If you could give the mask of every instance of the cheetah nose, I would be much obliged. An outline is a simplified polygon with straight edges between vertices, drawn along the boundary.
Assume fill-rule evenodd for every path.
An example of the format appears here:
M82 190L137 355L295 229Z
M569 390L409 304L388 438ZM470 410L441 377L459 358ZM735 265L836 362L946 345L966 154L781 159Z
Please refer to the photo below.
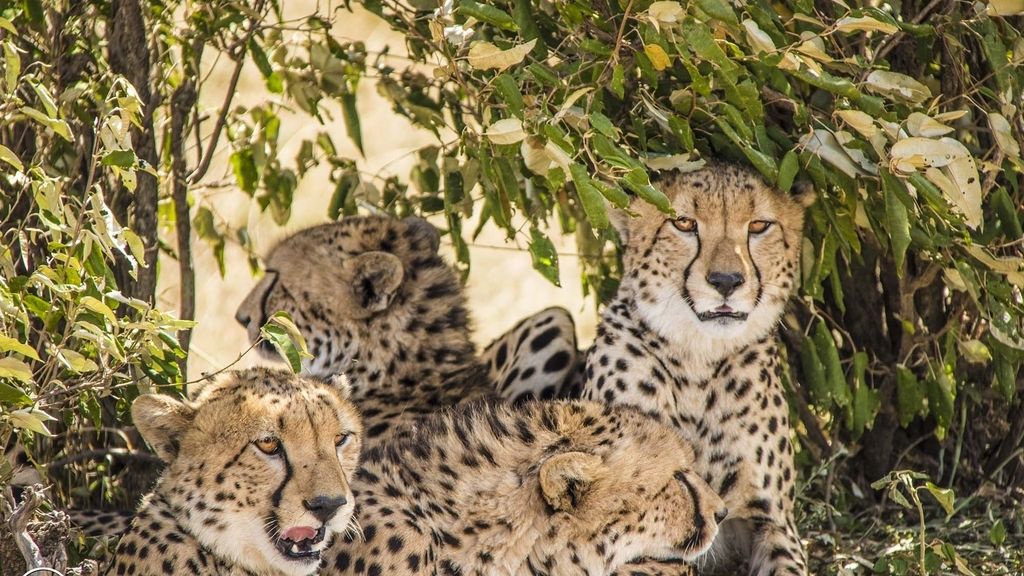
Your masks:
M249 315L245 312L241 310L237 310L235 316L235 318L238 323L247 328L251 319Z
M728 297L739 286L743 284L745 280L741 272L711 272L707 277L707 282L713 286L723 297Z
M322 522L326 522L334 516L339 508L347 503L347 498L344 496L338 496L334 497L321 495L303 501L305 508L311 512L316 518Z
M720 523L724 521L728 515L728 508L722 508L715 513L714 516L716 523Z

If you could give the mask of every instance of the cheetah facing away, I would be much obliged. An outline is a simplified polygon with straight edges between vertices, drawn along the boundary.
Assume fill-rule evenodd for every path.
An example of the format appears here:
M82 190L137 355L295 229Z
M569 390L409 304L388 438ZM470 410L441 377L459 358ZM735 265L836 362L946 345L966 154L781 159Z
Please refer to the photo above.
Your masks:
M280 242L266 258L266 274L239 307L236 316L255 343L267 317L280 309L289 313L304 336L314 358L304 363L305 370L317 375L346 374L351 382L353 400L359 407L367 424L366 445L370 446L391 430L442 407L493 395L498 387L504 399L551 396L572 371L577 359L573 319L564 309L550 308L526 319L489 347L480 359L475 356L465 299L456 271L439 256L439 231L420 218L347 217L338 222L310 228ZM273 348L265 342L260 351L274 357Z
M805 556L793 519L795 469L775 329L796 282L805 208L814 200L808 189L790 196L768 186L757 175L733 165L719 164L688 174L671 174L659 183L678 216L669 218L645 202L634 200L630 208L639 216L622 222L625 273L618 293L603 313L594 347L587 353L583 398L630 405L663 415L695 447L696 468L724 500L730 512L710 555L713 570L746 560L752 575L805 575Z
M507 576L546 574L562 576L606 576L633 557L644 556L679 562L700 556L710 545L725 511L721 500L691 467L692 450L672 428L634 409L591 402L554 401L509 405L482 403L440 412L422 425L415 435L367 452L352 484L357 501L356 516L363 529L363 538L353 535L337 538L326 554L320 574Z
M230 373L203 387L193 401L180 401L169 396L153 394L137 397L131 409L140 432L168 465L153 491L144 498L127 533L120 540L108 574L151 576L171 574L206 574L262 576L309 575L317 570L320 554L335 535L349 529L355 502L349 483L358 463L362 431L361 422L353 405L346 399L347 391L343 378L329 383L317 379L296 377L289 372L256 368Z

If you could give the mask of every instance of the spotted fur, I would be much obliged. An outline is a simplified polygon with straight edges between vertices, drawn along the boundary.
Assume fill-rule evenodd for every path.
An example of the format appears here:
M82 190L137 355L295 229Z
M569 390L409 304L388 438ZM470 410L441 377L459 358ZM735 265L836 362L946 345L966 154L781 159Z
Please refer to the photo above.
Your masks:
M529 402L518 405L481 404L444 411L426 422L413 436L368 452L353 482L362 539L356 535L337 539L326 555L321 575L434 575L487 576L525 575L606 576L632 557L645 556L677 561L694 559L710 546L724 511L722 502L692 468L692 450L671 428L633 409L596 403L562 402Z
M122 536L107 574L123 575L209 574L266 576L309 575L316 572L321 552L335 535L349 528L355 503L349 484L358 462L362 435L361 420L348 398L343 380L330 383L275 370L251 369L228 374L203 388L193 401L181 401L165 395L142 395L132 405L132 416L141 433L168 465L153 491L144 498L128 532Z
M677 216L673 219L639 199L630 206L639 216L623 223L625 273L619 292L603 313L594 347L587 353L583 398L625 404L663 415L695 448L695 466L726 503L731 512L712 551L710 569L738 561L748 562L751 575L805 575L804 553L793 518L795 472L788 409L780 379L780 360L775 328L796 283L804 210L814 195L786 195L765 184L755 173L732 165L713 165L692 174L672 175L659 183Z
M365 417L369 445L438 408L496 395L493 382L500 382L503 398L539 396L566 379L576 362L574 326L568 312L553 307L531 317L492 344L482 359L475 356L465 298L456 272L438 255L439 233L432 225L419 218L352 217L302 231L276 245L266 260L266 274L239 307L236 316L254 342L270 313L288 311L304 336L314 358L304 361L304 368L315 375L346 374L351 380L352 397ZM260 350L273 357L273 349L267 344Z

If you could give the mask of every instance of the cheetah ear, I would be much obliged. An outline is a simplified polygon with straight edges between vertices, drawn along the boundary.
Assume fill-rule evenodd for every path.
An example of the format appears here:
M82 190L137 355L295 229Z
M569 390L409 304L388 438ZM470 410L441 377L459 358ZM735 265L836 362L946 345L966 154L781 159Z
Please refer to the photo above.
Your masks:
M550 506L557 511L573 512L590 489L598 474L601 463L601 457L581 452L568 452L552 456L541 465L539 473L540 486L545 499Z
M192 425L195 415L195 409L188 405L172 397L160 394L146 394L136 398L132 405L131 411L133 420L142 437L151 445L160 459L167 463L172 462L177 456L182 436Z
M625 246L629 240L629 227L632 217L628 211L614 206L608 205L607 212L609 218L609 222L619 235L622 245Z
M402 264L398 257L389 253L375 251L362 254L353 259L353 274L351 282L351 289L357 305L370 313L382 311L388 307L404 278L404 272Z
M408 234L413 245L416 250L429 249L430 254L437 253L440 243L440 234L436 227L431 224L425 219L417 217L408 217L401 220L406 226Z
M328 383L338 394L341 400L349 400L351 393L351 387L348 378L343 374L337 374L332 376L328 379Z
M799 203L805 209L813 205L816 200L816 194L812 183L805 181L795 182L791 190L791 197Z

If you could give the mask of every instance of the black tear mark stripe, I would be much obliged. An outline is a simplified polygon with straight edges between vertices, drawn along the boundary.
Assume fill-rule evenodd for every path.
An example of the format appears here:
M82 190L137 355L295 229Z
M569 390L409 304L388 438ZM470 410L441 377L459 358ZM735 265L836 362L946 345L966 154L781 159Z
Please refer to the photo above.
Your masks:
M758 283L754 303L755 309L761 301L763 294L763 287L762 276L751 248L751 236L748 231L747 238L747 252Z
M697 549L701 536L704 531L706 522L701 512L701 506L699 494L695 488L682 471L677 471L673 476L684 485L689 493L693 502L694 518L694 524L692 532L687 538L683 540L680 546L682 549L691 551Z
M259 309L261 316L258 320L261 326L264 324L268 317L267 307L270 295L278 283L279 275L276 270L265 270L265 274L270 277L270 284L264 292L260 300Z
M275 491L272 496L272 505L274 509L279 507L283 494L284 489L288 484L292 477L293 473L286 451L282 445L280 455L285 467L285 476L278 488Z
M691 273L691 269L694 264L700 257L702 249L702 245L699 230L694 235L697 242L697 249L694 256L684 269L682 287L682 296L687 305L695 315L699 315L694 306L693 300L689 294L688 285L689 278Z

